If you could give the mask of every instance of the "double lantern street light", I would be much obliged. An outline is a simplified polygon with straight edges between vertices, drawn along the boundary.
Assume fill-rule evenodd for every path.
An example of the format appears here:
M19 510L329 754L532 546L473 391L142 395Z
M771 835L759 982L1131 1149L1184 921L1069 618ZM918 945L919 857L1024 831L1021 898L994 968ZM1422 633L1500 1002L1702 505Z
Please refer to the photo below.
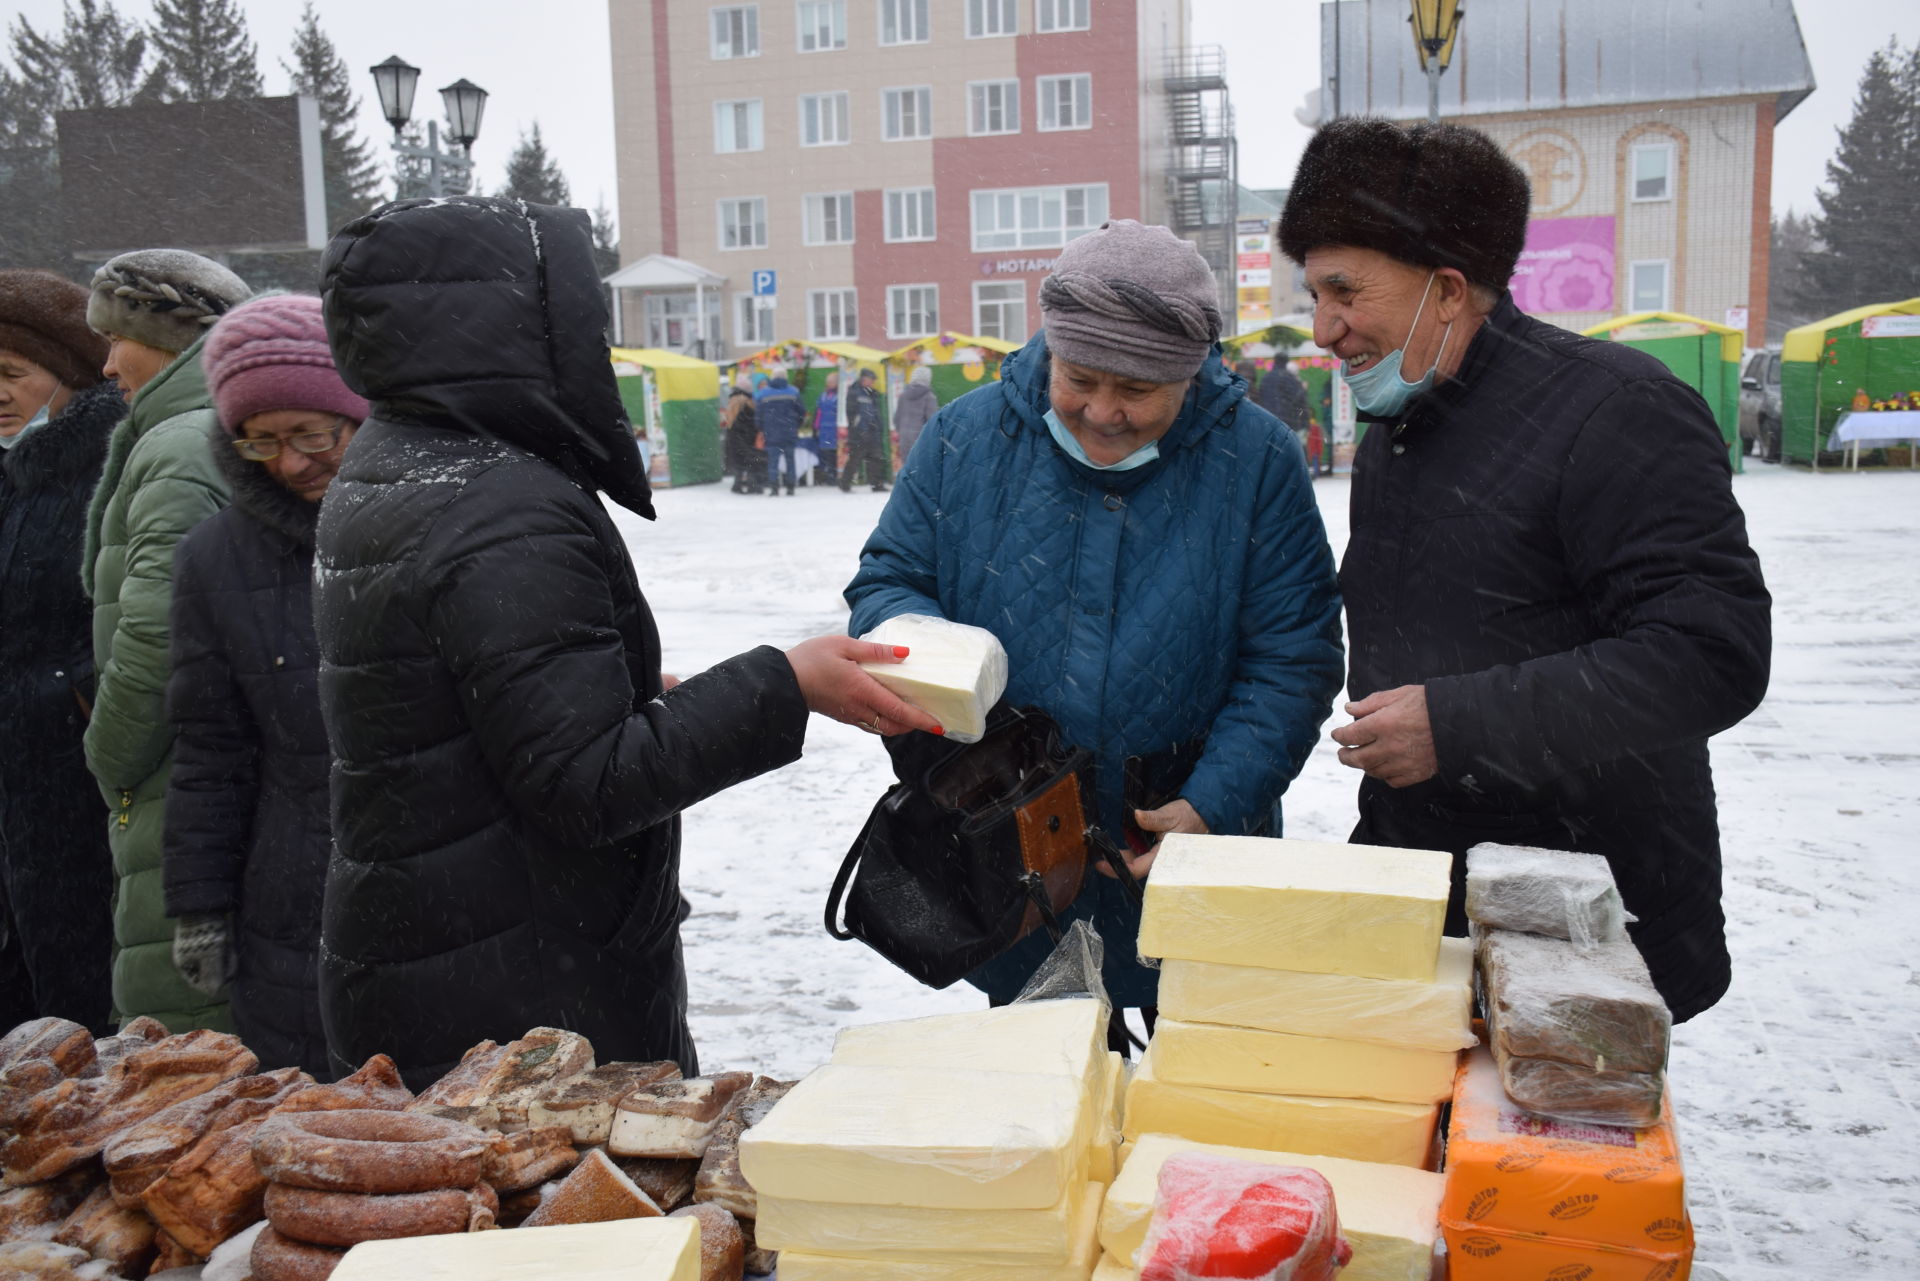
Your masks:
M1452 57L1462 14L1458 0L1411 0L1412 12L1408 21L1412 25L1420 64L1428 79L1429 93L1429 121L1439 120L1439 79Z
M450 127L449 143L459 145L460 151L440 149L438 122L429 119L426 148L404 144L401 132L410 120L420 69L393 55L371 69L383 115L394 128L393 151L399 156L426 160L428 193L435 198L444 195L448 179L458 173L462 178L472 170L471 147L478 135L488 92L463 78L439 90Z

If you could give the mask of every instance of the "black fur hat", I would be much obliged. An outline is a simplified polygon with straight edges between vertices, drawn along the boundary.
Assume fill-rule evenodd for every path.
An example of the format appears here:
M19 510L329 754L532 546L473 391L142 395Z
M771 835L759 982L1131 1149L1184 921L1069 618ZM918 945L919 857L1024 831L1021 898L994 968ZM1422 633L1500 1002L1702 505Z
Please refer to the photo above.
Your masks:
M1278 226L1281 249L1290 259L1302 263L1309 250L1334 244L1372 249L1417 267L1458 269L1470 283L1505 290L1525 243L1531 191L1524 173L1490 137L1474 129L1445 123L1420 123L1408 128L1381 118L1356 117L1336 120L1318 129L1303 155Z

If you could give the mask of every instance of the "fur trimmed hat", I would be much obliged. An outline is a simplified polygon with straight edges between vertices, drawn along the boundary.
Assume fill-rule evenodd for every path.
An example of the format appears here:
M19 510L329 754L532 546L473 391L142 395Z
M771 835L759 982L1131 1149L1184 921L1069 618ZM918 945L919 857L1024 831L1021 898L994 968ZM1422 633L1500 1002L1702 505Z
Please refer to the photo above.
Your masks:
M275 294L248 300L219 319L201 352L201 362L222 427L232 435L253 415L274 410L295 409L334 413L360 424L369 412L368 402L347 387L336 367L326 334L321 299L311 295Z
M252 295L251 288L231 271L203 256L182 250L154 249L123 253L104 264L95 274L86 313L87 323L98 333L127 338L162 351L180 353L192 346L220 316Z
M1457 269L1473 284L1505 290L1525 243L1531 198L1526 175L1491 138L1477 130L1453 124L1423 122L1408 128L1382 118L1357 117L1336 120L1320 128L1307 145L1278 224L1281 250L1297 264L1315 247L1342 245L1375 250L1416 267Z
M14 353L50 372L64 386L77 391L102 382L108 344L88 327L86 316L89 296L86 288L48 271L22 269L0 271L0 348Z

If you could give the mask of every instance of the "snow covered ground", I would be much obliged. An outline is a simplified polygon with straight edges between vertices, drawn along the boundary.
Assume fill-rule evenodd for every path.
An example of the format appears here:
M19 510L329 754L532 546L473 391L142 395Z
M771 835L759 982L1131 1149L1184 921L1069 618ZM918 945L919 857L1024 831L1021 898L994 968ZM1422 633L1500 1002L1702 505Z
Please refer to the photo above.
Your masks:
M1920 1124L1920 567L1920 474L1815 475L1758 464L1735 482L1775 598L1775 670L1769 699L1751 719L1715 740L1735 983L1720 1006L1676 1031L1671 1078L1686 1148L1700 1259L1734 1281L1920 1277ZM687 814L683 882L694 911L685 931L694 1030L706 1065L797 1074L822 1061L838 1026L979 1006L970 988L928 992L862 947L828 939L820 922L831 875L890 776L880 744L861 732L816 718L802 762L721 795ZM669 671L687 674L760 642L783 646L845 626L844 587L885 496L808 490L772 501L705 486L660 493L657 525L620 514L664 638ZM1351 825L1355 778L1323 744L1288 796L1288 834L1343 840ZM1345 545L1347 483L1323 480L1317 487L1336 554Z

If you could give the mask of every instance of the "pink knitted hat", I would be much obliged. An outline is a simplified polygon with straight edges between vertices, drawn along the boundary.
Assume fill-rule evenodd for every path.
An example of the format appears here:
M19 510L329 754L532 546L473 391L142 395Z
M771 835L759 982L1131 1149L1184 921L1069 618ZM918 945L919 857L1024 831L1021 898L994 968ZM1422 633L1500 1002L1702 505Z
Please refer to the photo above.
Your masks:
M252 415L273 410L296 409L335 413L359 423L369 414L368 402L350 390L337 372L327 340L320 298L306 295L282 294L255 298L229 311L215 324L202 349L202 364L222 427L231 435Z

